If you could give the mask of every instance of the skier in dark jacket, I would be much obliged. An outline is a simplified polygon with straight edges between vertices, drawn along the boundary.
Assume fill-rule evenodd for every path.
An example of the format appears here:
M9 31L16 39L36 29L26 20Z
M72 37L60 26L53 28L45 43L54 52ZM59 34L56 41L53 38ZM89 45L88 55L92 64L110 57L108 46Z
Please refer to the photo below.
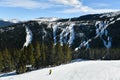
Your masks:
M51 75L52 71L52 69L49 70L49 75Z

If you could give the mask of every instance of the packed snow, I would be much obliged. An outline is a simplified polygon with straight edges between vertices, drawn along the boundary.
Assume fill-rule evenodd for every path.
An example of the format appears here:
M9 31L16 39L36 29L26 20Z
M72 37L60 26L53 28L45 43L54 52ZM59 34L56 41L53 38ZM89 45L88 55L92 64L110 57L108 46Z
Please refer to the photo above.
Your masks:
M34 71L33 71L26 73L18 75L7 76L5 77L1 77L0 80L120 80L120 63L119 59L118 61L99 61L101 60L95 61L88 61L80 60L80 62L76 61L78 62L73 61L75 62L69 64L57 66L57 67L46 68ZM49 74L50 68L52 71L50 76Z
M79 49L81 49L81 47L86 47L86 49L91 48L89 46L89 42L91 42L91 39L87 40L89 41L84 41L78 46L80 47L75 48L75 52L76 51Z
M56 45L56 40L57 42L56 37L56 35L57 29L60 23L58 23L52 26L53 30L53 35L54 41L54 45Z
M108 36L108 32L107 29L106 29L109 24L108 22L106 21L97 21L95 27L96 25L96 36L98 37L99 36L103 42L103 43L106 48L110 48L112 45L112 37ZM107 40L104 39L103 36L107 37ZM111 24L115 21L113 21L110 23Z
M105 47L109 49L112 45L111 40L112 42L112 38L108 36L107 40L109 41L104 41L106 40L102 39L105 46Z
M70 46L71 46L75 38L74 25L76 24L71 24L69 27L69 29L70 37L68 41L69 45Z
M71 23L73 24L71 24L64 29L63 27L61 34L60 32L60 44L63 45L63 43L69 42L68 43L70 48L70 46L71 46L75 38L74 25L76 24ZM68 42L67 40L67 39L68 35L69 37ZM69 34L70 34L70 35L69 36Z
M120 15L120 11L115 11L117 12L106 13L100 16L101 18L106 16L107 17L112 17Z
M42 39L44 40L47 34L46 30L43 28L43 32Z
M31 30L26 26L25 25L26 31L26 41L23 46L23 47L27 46L26 47L31 43L33 35Z
M86 40L88 41L82 41L84 42L80 43L79 47L76 47L75 50L76 52L79 48L80 50L82 46L83 48L83 46L87 48L89 48L89 42L93 41L93 39L95 39L99 37L100 37L103 42L104 46L109 49L112 45L112 37L109 36L108 33L107 27L112 24L115 23L116 19L114 22L114 20L112 21L96 21L95 25L96 29L96 36L93 38ZM102 37L104 36L108 38L106 40Z
M119 20L120 20L120 16L119 18L116 19Z
M66 43L67 38L65 32L66 34L66 29L63 29L61 33L60 34L60 43L62 47L63 45L63 41ZM65 36L64 37L64 35L65 35ZM65 38L65 39L64 40L64 38Z
M110 21L114 20L114 18L110 18Z

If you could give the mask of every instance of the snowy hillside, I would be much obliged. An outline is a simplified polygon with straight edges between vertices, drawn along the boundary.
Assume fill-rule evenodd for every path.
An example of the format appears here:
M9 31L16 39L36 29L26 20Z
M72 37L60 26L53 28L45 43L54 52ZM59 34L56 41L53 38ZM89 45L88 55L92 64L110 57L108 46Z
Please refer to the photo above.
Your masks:
M49 18L44 17L40 17L40 18L33 19L32 21L42 21L40 22L49 21L55 21L59 19L55 17L47 17Z
M49 41L53 42L55 44L60 43L62 47L63 44L68 44L73 50L77 51L82 48L118 48L120 47L119 42L120 38L119 34L120 30L120 12L115 12L113 13L95 14L86 15L78 17L73 18L63 19L53 17L49 17L47 18L43 17L35 19L28 21L22 22L22 23L6 27L7 28L0 28L0 37L1 43L0 48L11 47L16 48L21 48L23 47L25 42L28 41L30 41L29 42L28 46L30 43L32 44L37 42L38 41L42 43L42 42L49 43ZM26 31L26 27L24 26L28 26L30 32L29 33L27 35ZM9 42L8 44L9 40L13 41L10 44ZM32 33L32 35L28 36L29 34L30 33ZM11 31L11 28L15 28L13 29ZM15 42L20 43L16 45L17 44ZM7 37L1 36L4 35ZM8 35L5 34L10 34ZM27 41L26 39L27 37Z
M47 68L43 69L30 72L24 74L11 76L7 77L1 77L0 80L120 80L120 61L101 61L97 60L99 61L86 61L76 62L65 65L57 66L59 67ZM49 70L52 69L52 72L50 76L49 74Z
M20 21L16 19L12 19L8 20L9 19L3 19L3 21L14 23L19 23Z
M4 19L0 19L0 27L8 26L18 23L22 22L16 19L10 19L12 20Z

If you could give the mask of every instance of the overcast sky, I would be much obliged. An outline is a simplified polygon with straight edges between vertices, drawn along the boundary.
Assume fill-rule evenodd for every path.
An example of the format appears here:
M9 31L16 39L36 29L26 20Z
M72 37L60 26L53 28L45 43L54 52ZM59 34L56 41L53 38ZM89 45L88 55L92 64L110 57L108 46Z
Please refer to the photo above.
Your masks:
M99 13L108 12L116 11L120 10L120 0L0 0L0 18L7 19L11 19L16 18L20 20L25 20L37 18L42 17L56 17L61 18L76 17L87 14Z

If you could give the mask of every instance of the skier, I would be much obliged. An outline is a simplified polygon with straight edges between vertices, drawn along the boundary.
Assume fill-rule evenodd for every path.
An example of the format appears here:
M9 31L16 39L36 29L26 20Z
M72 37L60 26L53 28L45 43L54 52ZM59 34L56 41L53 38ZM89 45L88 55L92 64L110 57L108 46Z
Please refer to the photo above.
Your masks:
M52 71L52 69L49 70L49 75L51 75Z

